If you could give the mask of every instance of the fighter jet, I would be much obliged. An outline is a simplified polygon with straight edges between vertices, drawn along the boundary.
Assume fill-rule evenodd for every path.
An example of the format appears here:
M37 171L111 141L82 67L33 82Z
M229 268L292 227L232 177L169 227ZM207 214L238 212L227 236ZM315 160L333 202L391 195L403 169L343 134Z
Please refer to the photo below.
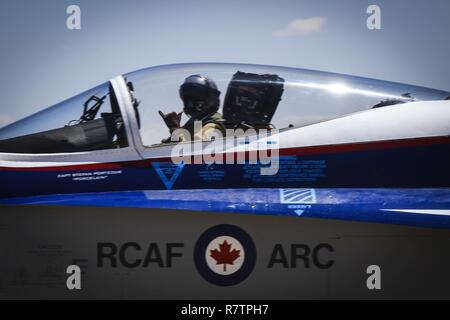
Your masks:
M450 92L416 86L339 74L274 66L214 63L195 63L153 67L122 75L65 101L0 129L0 204L31 204L155 208L325 218L450 229Z

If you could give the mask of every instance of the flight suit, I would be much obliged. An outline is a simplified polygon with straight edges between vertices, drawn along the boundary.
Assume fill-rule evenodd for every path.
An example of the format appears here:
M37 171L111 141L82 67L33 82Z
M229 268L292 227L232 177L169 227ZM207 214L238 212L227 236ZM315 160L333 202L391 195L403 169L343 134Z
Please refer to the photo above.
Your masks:
M212 137L216 137L218 136L225 137L226 130L223 124L223 120L222 116L219 112L215 112L207 115L201 119L191 119L181 128L188 130L193 140L206 140L210 141ZM194 132L196 128L195 129L194 122L196 121L201 121L203 125L201 132ZM185 139L181 141L186 141L189 139Z
M199 117L192 118L186 122L186 124L180 128L177 128L173 126L170 130L171 134L178 129L184 129L188 131L190 135L179 134L179 141L172 141L171 137L163 140L162 143L180 142L205 140L210 141L212 137L216 138L225 137L226 132L226 128L223 124L224 121L221 114L217 112L215 112ZM200 130L195 131L196 129L195 124L196 121L201 121L203 125L200 132Z

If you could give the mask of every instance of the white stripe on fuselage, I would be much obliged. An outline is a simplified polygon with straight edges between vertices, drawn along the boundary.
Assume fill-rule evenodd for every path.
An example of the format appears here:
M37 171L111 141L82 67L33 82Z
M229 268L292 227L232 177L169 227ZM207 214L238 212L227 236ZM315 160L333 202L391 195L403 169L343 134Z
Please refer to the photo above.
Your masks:
M279 139L281 148L287 148L309 146L328 145L393 140L429 137L446 136L450 136L450 101L426 101L422 102L416 102L373 109L348 115L343 117L296 129L290 130L280 133Z
M381 211L389 211L405 213L411 213L418 214L431 215L450 216L450 209L381 209Z

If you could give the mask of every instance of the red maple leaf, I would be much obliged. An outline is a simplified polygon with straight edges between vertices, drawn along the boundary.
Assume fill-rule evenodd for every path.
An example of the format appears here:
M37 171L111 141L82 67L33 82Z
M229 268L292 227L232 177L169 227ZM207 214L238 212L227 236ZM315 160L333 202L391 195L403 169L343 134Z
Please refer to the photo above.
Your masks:
M214 250L210 250L211 255L210 256L215 260L217 265L223 264L223 269L225 273L226 271L226 266L229 265L234 265L234 261L238 258L240 257L240 250L236 250L236 249L231 250L231 244L228 244L226 240L221 244L219 244L219 250L215 249Z

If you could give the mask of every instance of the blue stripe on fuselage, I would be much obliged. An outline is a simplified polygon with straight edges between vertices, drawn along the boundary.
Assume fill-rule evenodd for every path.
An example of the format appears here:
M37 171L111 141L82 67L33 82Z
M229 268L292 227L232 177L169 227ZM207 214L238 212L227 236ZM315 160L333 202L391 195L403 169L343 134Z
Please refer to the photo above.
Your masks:
M150 165L143 167L125 167L121 169L106 171L97 170L65 171L0 171L0 197L5 198L53 194L62 194L142 190L166 190L168 180L172 189L216 189L239 188L299 188L303 187L314 188L426 188L450 186L450 148L448 144L407 148L341 153L332 153L321 155L295 156L284 156L280 158L280 170L276 176L261 176L259 165L186 165L180 170L170 170L171 163L162 163L167 170L162 171L160 166Z

